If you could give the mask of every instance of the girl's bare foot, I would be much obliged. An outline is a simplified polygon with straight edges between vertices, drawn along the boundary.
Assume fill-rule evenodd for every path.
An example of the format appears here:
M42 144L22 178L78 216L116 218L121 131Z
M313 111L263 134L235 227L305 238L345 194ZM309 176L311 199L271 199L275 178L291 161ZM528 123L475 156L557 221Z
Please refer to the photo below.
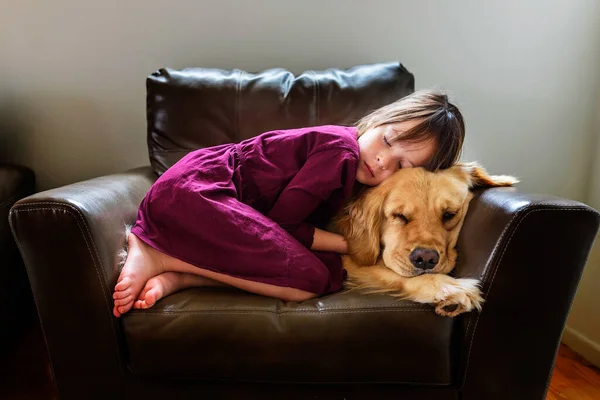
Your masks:
M145 243L131 232L128 237L128 251L127 258L117 282L113 296L115 301L114 304L113 314L118 317L130 310L141 291L144 285L149 279L163 273L164 267L162 254Z
M130 310L139 299L139 308L147 308L152 306L158 299L184 287L205 286L213 286L219 283L228 286L232 286L253 293L283 300L299 302L317 297L317 294L311 293L295 288L278 286L247 280L216 272L190 264L160 252L145 243L131 232L128 237L128 254L113 295L114 301L113 313L117 318ZM183 273L184 285L178 289L173 289L177 282L167 282L163 279L150 282L150 280L166 272L172 272ZM148 282L150 287L144 293L143 297L140 296L142 290Z
M198 275L188 273L172 272L165 272L148 280L134 304L133 308L138 309L146 309L151 307L160 299L181 290L192 287L211 286L226 286L226 285Z

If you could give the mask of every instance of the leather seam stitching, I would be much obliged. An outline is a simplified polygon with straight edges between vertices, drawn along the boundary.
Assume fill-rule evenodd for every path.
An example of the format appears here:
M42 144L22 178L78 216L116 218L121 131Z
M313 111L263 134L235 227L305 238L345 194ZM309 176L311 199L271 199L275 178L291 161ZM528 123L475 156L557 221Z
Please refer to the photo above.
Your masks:
M85 223L85 218L77 208L67 203L49 202L39 202L37 203L26 203L22 205L16 205L11 211L11 213L17 213L23 211L61 211L70 214L74 219L83 237L93 262L96 274L101 283L103 291L105 294L104 299L108 306L109 312L111 308L106 296L107 289L106 284L107 280L103 270L98 264L100 260L99 254L96 247L89 229ZM71 209L61 208L47 207L31 208L30 206L38 204L43 205L58 205L62 207L67 207ZM117 336L111 316L109 317L111 329L116 343L118 343ZM116 352L122 370L123 363L119 349L117 347ZM89 242L82 228L82 223L89 236ZM91 242L94 251L93 253L89 243ZM97 259L93 256L95 251ZM70 210L73 210L77 213L74 213Z
M416 307L412 305L408 305L405 307L375 307L355 306L351 306L342 308L328 307L323 307L319 309L305 308L298 308L291 310L284 310L279 312L293 312L300 311L313 312L327 311L331 311L358 310L387 310L391 311L398 310L414 310L412 309L421 310L426 308L424 307ZM269 312L277 312L279 311L272 311L266 308L262 307L244 307L234 309L243 311L247 310L256 311L254 310ZM222 310L226 311L230 309L224 308L206 308L203 310Z
M535 212L542 211L591 211L588 209L580 206L568 207L567 203L562 205L554 206L546 206L543 208L532 209L524 211L517 211L506 226L490 256L489 261L486 266L492 265L495 266L494 270L487 293L488 297L490 294L496 274L502 262L504 255L510 244L515 233L517 232L520 225L529 215ZM460 389L461 391L464 389L468 375L468 371L473 343L480 316L484 312L483 311L477 315L471 336L469 342L469 349L462 382ZM494 259L496 248L500 246L503 238L510 229L514 220L521 216L522 216L512 231L496 263ZM484 283L489 275L491 269L488 269L482 280Z
M315 311L288 311L282 312L263 310L224 310L220 309L206 310L196 310L156 311L134 311L128 314L128 316L168 315L199 314L214 314L218 313L229 314L265 314L265 313L281 315L309 315L348 314L353 314L379 312L420 312L422 311L431 312L432 310L428 308L417 308L413 309L389 309L351 310L331 310L323 312Z

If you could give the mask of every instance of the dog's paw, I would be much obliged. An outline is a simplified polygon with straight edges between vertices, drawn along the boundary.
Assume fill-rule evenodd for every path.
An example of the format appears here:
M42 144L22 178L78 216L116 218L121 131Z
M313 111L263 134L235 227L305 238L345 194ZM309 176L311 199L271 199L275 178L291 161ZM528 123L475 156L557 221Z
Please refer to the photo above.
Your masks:
M471 311L475 309L481 310L484 300L481 295L479 287L479 281L474 279L455 279L451 288L449 287L443 288L444 295L442 300L437 303L435 310L438 315L450 317L455 317L462 313Z

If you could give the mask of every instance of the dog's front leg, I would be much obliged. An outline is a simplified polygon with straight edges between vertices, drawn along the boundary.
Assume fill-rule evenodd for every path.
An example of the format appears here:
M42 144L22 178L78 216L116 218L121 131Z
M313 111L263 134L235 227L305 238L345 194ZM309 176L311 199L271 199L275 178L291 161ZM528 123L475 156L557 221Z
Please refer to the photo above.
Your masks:
M373 292L395 292L399 293L406 278L402 277L384 266L383 261L379 259L377 265L367 266L360 265L351 257L347 255L342 257L343 265L348 274L348 279L346 282L346 287L356 287L369 290Z
M466 278L456 279L446 275L438 274L426 274L409 278L404 281L402 291L403 297L421 303L429 303L436 304L436 313L443 316L454 317L464 312L468 312L474 309L480 310L484 301L478 286L479 281L475 279L470 279Z

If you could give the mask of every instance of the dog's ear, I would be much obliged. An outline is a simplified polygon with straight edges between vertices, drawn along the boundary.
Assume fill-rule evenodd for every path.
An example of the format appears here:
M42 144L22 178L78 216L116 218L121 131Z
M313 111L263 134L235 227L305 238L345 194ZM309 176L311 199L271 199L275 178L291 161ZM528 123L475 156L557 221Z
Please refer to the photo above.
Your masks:
M348 241L349 253L360 265L373 265L376 263L380 253L380 234L382 219L382 211L385 198L385 191L381 190L381 186L366 191L348 205L347 210L347 216L348 220L346 236Z
M482 166L475 162L471 162L467 163L459 163L452 168L462 175L463 179L465 179L469 185L470 188L491 187L497 187L512 186L520 181L516 178L508 175L489 175L485 169Z

